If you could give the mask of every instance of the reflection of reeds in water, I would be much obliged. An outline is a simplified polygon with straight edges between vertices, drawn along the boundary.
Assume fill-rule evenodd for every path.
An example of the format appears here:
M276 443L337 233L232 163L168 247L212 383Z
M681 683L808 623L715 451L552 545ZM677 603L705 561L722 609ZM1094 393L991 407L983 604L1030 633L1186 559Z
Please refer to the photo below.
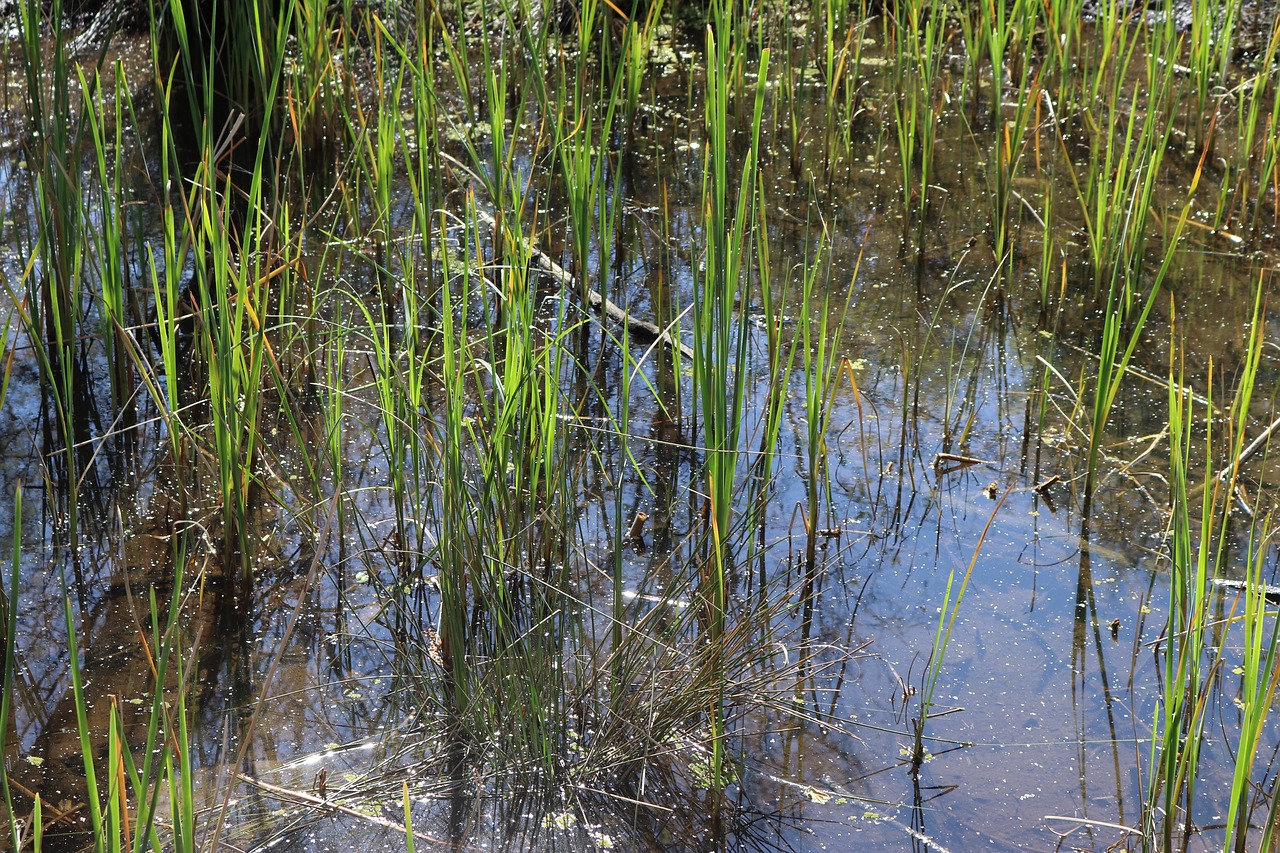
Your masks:
M93 429L93 404L87 368L88 344L93 338L89 314L90 293L84 288L89 260L85 248L89 227L82 193L80 161L86 153L85 134L72 98L73 71L63 30L56 30L50 40L43 37L42 12L38 2L19 3L19 52L25 87L25 107L30 130L23 147L31 182L31 211L21 211L28 232L17 236L29 261L19 282L5 280L5 289L31 343L42 379L43 437L49 491L56 499L68 549L74 554L80 543L81 487L95 484L97 471L89 443ZM52 14L60 14L61 4L55 2ZM79 562L73 561L79 579Z

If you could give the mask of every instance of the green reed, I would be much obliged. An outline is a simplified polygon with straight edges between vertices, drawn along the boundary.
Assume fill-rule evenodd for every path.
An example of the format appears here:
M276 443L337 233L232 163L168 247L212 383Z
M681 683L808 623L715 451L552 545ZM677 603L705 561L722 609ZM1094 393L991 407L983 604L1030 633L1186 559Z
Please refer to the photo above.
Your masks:
M1070 156L1066 156L1088 238L1089 255L1096 282L1103 282L1127 275L1143 255L1154 194L1172 127L1171 119L1179 96L1172 64L1178 55L1173 24L1151 28L1116 25L1114 29L1114 53L1105 99L1099 89L1105 76L1100 73L1095 80L1094 102L1099 111L1087 110L1084 118L1090 122L1088 155L1083 167L1083 185ZM1136 57L1145 55L1145 104L1125 109L1128 74ZM1123 129L1118 133L1111 131L1110 124Z
M410 100L412 104L412 156L406 151L405 160L413 165L406 170L414 217L413 230L420 242L421 257L428 260L435 257L439 250L435 232L435 212L445 195L441 154L440 131L442 117L437 101L434 60L437 31L433 21L421 13L416 23L418 36L414 50L400 52L409 80ZM428 263L422 272L425 276L427 311L437 311L436 301L441 285L437 263Z
M941 110L938 86L947 34L941 0L906 0L897 10L898 19L894 23L893 44L895 49L893 73L898 94L892 104L899 157L902 198L902 246L905 252L909 242L912 222L916 227L916 251L918 259L923 259L937 129Z
M383 31L374 31L372 51L375 103L356 114L365 125L349 130L360 156L355 175L366 184L351 208L357 218L367 208L369 220L357 223L373 244L378 300L371 305L354 293L342 300L363 318L377 412L382 426L381 445L387 468L387 484L395 515L393 554L402 571L409 569L422 545L423 528L414 521L422 516L423 457L420 442L429 361L421 327L422 309L419 299L415 234L395 234L393 203L394 182L410 158L402 140L409 129L399 115L406 80L403 64L392 66L394 53L383 49ZM347 322L339 315L331 319L340 328Z
M65 612L72 685L95 849L171 849L194 852L194 794L185 717L186 676L181 674L179 616L185 559L184 534L173 536L174 591L163 609L152 593L150 608L154 631L138 639L149 646L146 657L153 662L154 689L147 712L142 767L135 765L133 747L113 704L105 732L91 730L77 660L77 628L69 597ZM174 451L172 462L179 462L182 436L177 335L181 265L178 255L175 221L170 207L162 219L166 260L163 284L149 247L148 260L162 364L157 368L134 338L137 320L128 278L124 210L124 130L133 118L125 76L117 65L114 76L114 132L108 137L101 82L76 69L84 98L88 163L82 213L97 224L85 234L86 279L98 285L102 326L100 334L107 349L107 375L110 380L118 428L129 427L138 382L155 405ZM167 791L171 811L163 843L157 821L160 792ZM96 762L98 739L105 738L108 754L106 767ZM14 685L12 669L4 684L7 698ZM40 829L36 829L36 850L40 849ZM167 178L167 157L162 168Z
M981 0L959 17L969 63L978 79L984 61L991 71L990 114L992 122L998 126L1003 119L1006 81L1021 97L1026 95L1025 87L1032 55L1032 41L1038 29L1038 12L1042 5L1028 0L1015 0L1012 4ZM975 106L981 90L980 80L974 79Z
M547 87L518 63L503 62L504 46L472 48L458 35L447 55L480 55L488 139L463 138L476 183L496 211L490 219L469 206L464 214L462 254L443 253L441 361L445 406L430 444L439 476L440 539L432 555L441 570L440 654L454 718L480 740L483 732L503 731L502 749L509 758L523 754L556 773L564 772L564 729L553 723L578 706L602 720L625 720L637 713L633 687L651 667L655 637L633 620L622 589L622 485L635 465L628 448L632 368L628 335L602 337L602 345L621 351L624 380L608 394L598 387L588 394L619 403L605 419L605 444L591 454L605 472L622 461L623 470L607 474L614 494L610 595L603 606L571 590L573 458L567 451L572 434L585 428L562 391L566 375L588 373L569 337L579 324L564 293L553 316L539 312L535 282L530 278L532 243L541 223L530 214L530 178L516 173L513 154L525 109L558 118L553 155L577 208L570 215L578 288L586 287L589 255L598 246L598 278L608 276L620 205L620 172L612 170L602 149L617 108L626 100L625 78L611 77L558 105L547 100ZM695 382L713 459L708 463L711 556L704 570L683 569L664 593L678 600L700 585L703 607L682 606L679 632L689 632L709 613L701 630L711 641L692 672L701 687L679 692L671 721L698 709L710 719L713 777L722 786L726 775L723 703L726 674L740 663L746 633L726 620L731 541L739 527L732 518L738 442L745 416L746 337L734 297L746 287L742 251L749 251L757 217L755 171L769 55L764 55L754 101L753 143L741 181L729 179L729 104L746 46L713 40L711 70L718 98L709 103L707 264L695 327ZM579 644L593 636L597 614L607 627L604 659L594 660ZM670 686L654 685L654 702L665 702ZM571 660L574 679L566 682L561 657ZM479 317L479 329L467 330L460 317ZM512 118L508 93L521 86ZM595 709L600 697L615 710L603 714ZM587 620L567 618L586 605ZM719 18L727 35L732 11Z
M736 73L746 53L735 5L730 2L713 3L713 24L708 27L704 122L707 133L703 186L705 265L694 286L694 331L693 386L702 417L703 443L706 449L704 468L710 551L702 568L700 591L707 614L707 639L716 648L725 632L728 608L729 574L733 568L730 539L742 427L746 412L746 381L748 369L748 331L745 312L737 310L738 294L745 296L746 274L742 264L749 256L755 218L756 174L769 51L760 54L749 148L736 180L730 179L729 132L729 103ZM712 780L718 791L725 781L725 719L718 701L710 710Z
M1271 226L1280 225L1280 171L1277 167L1280 157L1280 87L1273 87L1271 107L1263 144L1263 153L1259 161L1257 183L1259 190L1259 199L1254 205L1254 212L1251 223L1251 234L1259 233L1263 213L1266 209L1266 192L1270 193ZM1274 48L1280 36L1280 18L1278 18L1269 50L1274 56Z
M152 589L149 596L150 633L140 625L138 641L146 646L145 657L152 665L151 694L143 698L135 717L141 716L146 735L136 743L124 727L115 696L97 698L92 704L111 702L105 731L98 731L91 720L78 643L81 629L65 577L62 590L66 651L79 751L85 777L85 806L89 820L87 844L96 851L171 849L183 853L195 852L195 795L186 718L186 696L192 681L181 660L184 641L180 619L184 602L184 567L187 563L186 532L172 535L173 593L163 606ZM12 501L14 537L8 582L0 611L4 645L3 691L0 695L0 740L8 734L15 698L31 689L19 674L27 669L18 642L19 579L23 560L23 489L19 482ZM12 848L25 850L8 773L0 774L0 784ZM38 853L42 849L41 800L37 792L25 842ZM167 795L170 810L165 830L159 822L160 796ZM106 741L106 763L102 764L98 744ZM73 756L49 756L49 760L60 761ZM38 646L27 653L41 655Z
M1043 5L1041 23L1043 29L1046 54L1043 67L1049 79L1043 83L1051 91L1060 109L1071 110L1074 106L1074 98L1070 96L1070 82L1076 73L1075 67L1085 49L1083 33L1084 21L1084 0L1048 0Z
M471 431L466 402L470 392L467 375L469 365L466 356L467 329L456 322L470 301L471 267L468 257L463 257L459 274L461 289L457 306L450 281L452 272L449 253L442 253L444 287L441 292L441 336L442 348L440 375L445 401L434 437L439 475L444 486L440 489L439 544L436 553L440 598L438 635L446 701L451 712L461 715L471 706L471 676L468 664L469 569L476 555L466 547L472 538L471 513L466 489L468 466L466 447Z
M1115 50L1107 110L1114 117L1124 100L1125 75L1143 45L1147 88L1145 117L1139 119L1137 107L1128 109L1119 134L1101 127L1092 133L1083 187L1068 157L1068 166L1086 227L1091 264L1095 280L1104 286L1103 328L1099 348L1099 367L1095 386L1085 484L1086 506L1092 491L1103 432L1129 362L1140 341L1142 330L1173 262L1199 181L1200 171L1195 172L1180 219L1166 232L1163 259L1157 273L1144 285L1141 269L1158 178L1168 142L1172 115L1178 96L1171 64L1177 53L1172 23L1132 31L1117 18L1102 28L1110 33Z
M121 430L128 431L136 421L134 365L136 361L132 356L136 348L128 331L137 319L129 308L130 297L127 273L124 191L121 181L124 170L123 132L126 125L127 81L122 67L118 62L114 70L114 135L109 141L102 123L108 114L102 95L102 79L97 75L91 83L81 68L77 68L80 89L85 96L83 108L91 156L96 169L84 192L85 202L96 210L96 227L87 229L88 256L96 276L102 311L101 339L104 343L111 389L112 411L116 413Z
M1039 94L1039 86L1032 81L1031 58L1037 33L1036 4L1028 0L1016 0L1012 7L1000 2L980 4L981 13L973 38L979 33L986 34L977 40L986 46L988 59L992 71L991 118L995 141L990 150L994 163L988 168L989 190L992 246L1002 265L1012 248L1013 235L1010 220L1014 183L1025 148ZM1010 77L1009 82L1014 93L1012 118L1005 118L1005 77L1006 72Z
M1209 135L1216 126L1211 116L1209 107L1213 91L1224 87L1236 25L1242 5L1241 0L1193 0L1190 4L1190 27L1187 39L1187 48L1192 94L1189 104L1192 108L1188 116L1188 123L1194 129L1196 149L1213 148L1213 143ZM1173 14L1172 5L1166 7L1166 14Z
M822 35L820 48L822 52L822 69L827 92L828 110L833 102L843 74L843 60L849 47L847 31L851 35L855 30L849 26L850 6L849 0L823 0L818 7L820 14L813 14L811 19L822 20Z
M1081 83L1081 107L1089 109L1102 101L1105 86L1122 87L1125 73L1133 43L1134 30L1143 26L1142 16L1120 0L1104 0L1098 6L1095 17L1096 38L1092 42L1086 60L1082 62L1083 72Z
M0 624L4 625L3 641L4 651L3 680L0 686L0 754L8 754L9 717L14 713L13 701L16 694L16 655L18 622L17 620L23 548L22 543L22 523L23 489L20 481L15 487L12 505L13 540L9 568L9 578L0 603ZM9 826L9 849L17 851L23 849L20 833L21 827L14 805L8 771L0 774L0 786ZM36 795L34 825L39 828L39 794Z
M1244 593L1244 610L1241 616L1243 643L1241 666L1240 729L1237 744L1224 850L1243 850L1250 817L1243 807L1251 793L1251 773L1261 747L1261 733L1270 713L1280 669L1280 624L1275 621L1275 611L1267 613L1262 568L1267 555L1271 521L1269 517L1253 517L1248 524L1249 544L1245 558L1246 580L1250 585ZM1231 463L1215 478L1214 489L1221 489L1222 512L1209 517L1217 530L1203 522L1199 550L1205 552L1208 533L1216 534L1218 554L1225 554L1231 530L1225 515L1241 485L1240 462L1247 440L1250 410L1262 365L1265 340L1265 299L1262 279L1259 275L1245 347L1247 355L1241 367L1230 413L1227 453ZM1201 511L1215 511L1212 501L1220 500L1215 496L1202 500ZM1175 483L1175 496L1182 496L1186 487ZM1180 520L1174 528L1175 537L1182 537ZM1185 546L1179 544L1176 553L1186 554ZM1206 475L1205 496L1209 496L1210 486ZM1175 502L1175 519L1182 515ZM1206 449L1211 449L1210 436L1206 436ZM1206 601L1198 604L1207 609ZM1174 583L1178 581L1175 568Z
M514 412L501 427L493 423L494 407L507 402L503 375L513 379L517 396L530 388L514 376L528 365L531 354L514 335L529 303L508 304L518 291L506 289L512 269L498 259L499 246L510 247L512 232L499 232L509 221L500 211L509 202L505 138L506 72L504 63L495 63L487 45L481 53L487 100L493 155L487 161L470 134L463 137L478 179L500 210L492 232L495 262L488 265L482 256L481 220L469 193L462 220L463 238L457 260L446 245L441 253L440 374L446 404L428 441L433 457L426 461L439 477L439 535L433 554L437 566L441 597L438 634L446 704L455 721L483 743L486 725L502 730L503 711L500 695L492 693L490 655L508 655L519 636L504 567L515 541L507 522L519 529L519 522L506 516L512 494L505 488L509 462L515 471L510 438ZM454 41L439 27L455 75L469 72L460 58L472 53L464 32ZM425 63L412 74L420 109L435 98ZM477 341L464 319L477 305L482 307L484 343ZM417 222L429 223L436 217L421 189L414 196ZM500 400L476 412L468 401L487 388ZM474 603L484 618L472 621L468 616ZM435 180L421 172L420 185Z
M1250 328L1247 355L1236 384L1227 423L1228 433L1225 444L1217 436L1211 409L1199 416L1183 382L1183 370L1175 346L1170 353L1169 424L1171 511L1168 534L1170 566L1170 608L1161 657L1162 691L1153 723L1153 742L1142 828L1147 849L1172 850L1181 822L1193 815L1208 697L1223 673L1209 652L1216 613L1211 608L1213 593L1209 585L1224 567L1232 531L1229 516L1237 485L1238 465L1260 362L1262 339L1262 291L1259 287ZM1235 796L1246 787L1258 744L1251 740L1267 716L1267 704L1258 705L1259 695L1274 688L1257 680L1247 691L1240 737L1243 749L1237 753L1232 791ZM1276 629L1266 630L1260 585L1245 597L1244 631L1246 636L1245 663L1255 677L1270 682L1273 676L1259 671L1263 639L1269 633L1267 658L1275 659ZM1256 542L1268 527L1266 521L1254 520L1249 539ZM1215 460L1225 457L1233 461L1221 477L1213 474ZM1193 464L1204 471L1198 489L1191 489ZM1229 812L1235 817L1241 802L1233 795ZM1228 837L1242 829L1234 820L1227 825ZM1196 445L1204 449L1196 459Z
M567 564L564 560L574 493L565 479L571 470L562 428L564 360L573 323L554 322L549 333L536 315L536 292L528 278L528 236L516 231L507 235L508 258L524 258L501 272L493 285L481 278L481 303L490 298L494 284L506 294L501 312L490 304L478 340L457 342L470 397L476 388L482 392L464 429L448 426L475 455L475 464L453 469L464 478L457 482L445 481L445 491L460 491L465 497L462 540L475 550L466 568L471 605L480 609L468 647L474 678L482 679L484 693L474 697L481 732L501 730L507 735L505 749L525 756L551 772L560 765L559 730L554 721L566 715L563 665L558 665L566 635L564 600Z
M1157 712L1148 784L1148 810L1144 816L1144 832L1153 843L1170 850L1184 795L1188 808L1193 794L1203 722L1203 650L1210 595L1208 583L1216 573L1218 553L1213 533L1214 515L1220 511L1218 489L1205 489L1200 530L1194 529L1189 488L1192 414L1182 392L1181 376L1171 362L1169 406L1170 463L1174 510L1171 519L1171 601L1163 668L1166 677L1164 697Z
M155 313L155 335L158 345L163 383L152 381L150 385L157 409L164 413L177 413L180 408L180 392L182 385L179 370L179 323L185 310L182 305L182 274L189 238L184 228L185 220L176 206L166 200L159 204L157 228L163 257L158 265L154 246L147 245L139 262L149 283L152 306ZM172 188L175 175L174 143L172 137L173 125L168 106L172 92L172 80L157 85L159 122L158 159L160 185L166 193ZM153 10L150 21L148 46L153 57L159 57L161 32ZM182 423L179 419L170 419L168 435L175 461L178 465L179 442L176 428ZM155 370L141 370L142 375L152 374Z
M1230 175L1234 180L1224 178L1214 227L1228 227L1237 216L1241 223L1236 226L1256 234L1269 182L1269 175L1273 168L1277 134L1275 123L1280 113L1280 87L1269 86L1272 70L1280 52L1280 15L1273 20L1265 46L1256 59L1253 77L1237 87L1236 107L1236 139L1232 150ZM1228 204L1227 197L1229 190L1231 198Z
M851 15L850 0L821 0L820 9L823 26L822 49L822 70L826 88L826 97L827 157L831 158L833 142L840 140L847 154L857 98L863 53L863 42L868 16L866 0L861 0L860 8Z
M63 27L53 25L51 42L45 41L46 22L61 20L62 3L56 0L46 12L36 0L18 3L18 29L29 131L25 153L33 186L34 232L24 235L23 253L31 259L24 277L25 295L21 300L14 293L13 304L26 306L19 314L34 345L44 381L56 450L54 460L58 496L65 502L62 509L70 553L78 551L80 484L90 475L89 416L82 345L86 328L87 295L82 285L85 266L85 232L80 163L84 152L80 119L72 108L71 83L75 78Z
M440 648L447 702L457 722L480 744L493 732L504 732L501 751L534 759L538 766L554 771L559 753L557 728L549 722L564 713L563 667L558 664L567 628L561 612L570 529L567 522L572 491L565 479L570 470L560 420L564 412L565 338L576 326L567 312L544 320L539 311L539 289L531 271L532 244L540 224L528 201L529 185L513 164L528 95L517 104L515 119L508 118L508 95L519 64L507 62L510 44L469 46L464 34L452 40L440 30L454 74L467 72L459 57L479 55L484 100L474 105L488 117L484 142L464 130L463 141L477 186L495 211L482 216L473 195L464 212L461 257L442 251L440 368L446 406L431 442L430 465L438 472L440 535L434 554L441 570ZM437 180L419 167L415 190L416 222L426 224L434 219L424 187ZM420 110L433 103L435 95L425 66L411 73ZM537 107L554 116L544 85L530 86ZM458 320L477 310L483 319L477 331ZM424 113L418 114L419 139L433 137ZM437 162L432 141L423 163ZM579 233L589 238L593 228L587 220ZM511 9L495 10L509 19Z
M194 853L198 848L196 841L196 798L187 721L187 698L193 680L182 659L183 637L179 626L184 597L182 590L186 558L185 535L175 536L172 552L175 582L166 613L152 591L150 598L151 633L139 636L154 652L154 689L150 698L145 739L141 745L142 765L135 763L133 745L116 702L112 702L108 724L108 762L103 772L107 780L107 814L94 836L99 849L120 850L172 849L180 853ZM159 805L162 796L168 799L167 832L161 837ZM88 731L81 729L82 750L87 755L91 745Z
M653 48L656 28L660 20L665 0L654 0L647 4L647 10L643 21L633 20L628 23L622 53L627 126L632 127L639 105L649 64L649 57Z
M612 90L601 93L604 103L596 103L593 89L584 90L583 72L580 68L574 79L573 93L566 101L563 112L557 116L556 137L556 152L565 189L567 210L572 244L572 271L579 284L578 298L585 305L593 276L588 265L597 224L603 226L607 218L603 213L609 209L605 179L607 145L614 129L615 114L626 78L617 74ZM598 281L608 281L608 266L603 256L609 249L608 235L601 230L598 243L601 253ZM601 284L600 293L608 298L610 290Z
M1085 495L1085 514L1087 518L1105 428L1130 362L1141 341L1142 332L1174 262L1180 241L1191 211L1200 174L1197 168L1180 216L1168 237L1161 265L1151 278L1144 298L1139 288L1139 273L1126 266L1113 266L1107 290L1101 337L1098 350L1099 360L1094 389L1086 466ZM1134 206L1150 204L1149 188L1147 194L1129 200L1130 209L1136 217L1145 218L1145 211L1137 212Z
M1269 518L1251 526L1245 578L1247 586L1242 595L1244 608L1239 617L1243 634L1243 648L1239 671L1240 730L1235 747L1235 761L1226 823L1227 837L1222 849L1244 853L1251 816L1246 806L1253 792L1252 771L1261 752L1265 749L1264 734L1280 681L1280 636L1274 612L1268 613L1264 568L1271 525ZM1273 825L1269 819L1259 849L1267 849ZM1271 626L1267 627L1268 616L1272 617Z
M341 119L344 98L348 88L340 69L342 62L340 49L331 36L330 8L334 5L324 0L293 0L282 5L292 8L291 22L294 47L284 69L287 78L282 106L285 117L280 125L287 127L294 144L303 152L323 153L336 151L343 131ZM353 5L352 0L343 0L343 23L350 21ZM347 27L342 27L341 36L344 43L347 36Z
M272 133L261 133L243 172L238 166L236 134L244 128L243 119L224 127L213 127L221 83L231 90L236 103L260 111L259 126L268 127L280 93L290 4L283 4L278 21L257 17L237 28L235 15L244 9L232 9L230 32L219 32L219 16L214 14L208 36L215 45L225 34L246 64L233 82L218 79L227 57L195 47L176 3L170 3L174 38L183 61L190 105L197 117L196 142L199 156L181 198L181 213L173 214L175 247L166 246L166 261L191 259L193 278L189 289L197 312L196 337L208 385L213 455L217 462L224 534L236 547L227 549L226 560L239 562L242 574L248 576L250 555L244 540L261 444L262 393L267 378L285 381L266 334L273 289L287 284L291 261L274 223L288 211L277 206ZM161 89L171 174L180 174L169 88ZM203 65L192 64L190 57L203 57Z
M267 343L260 322L268 293L255 256L237 253L233 244L229 210L217 201L217 194L230 195L236 191L228 180L219 187L197 187L194 208L203 222L215 223L212 228L193 229L197 304L201 306L203 324L199 332L200 353L207 369L212 420L212 450L217 461L224 525L228 541L246 545L248 511L260 437L261 397ZM249 572L248 549L241 549L239 558L243 572ZM211 258L207 266L200 259L204 257Z
M362 161L355 170L355 178L365 184L352 200L359 232L372 240L375 252L375 265L384 312L393 312L395 289L389 254L393 240L392 227L394 186L401 163L397 161L398 139L404 128L397 107L402 101L404 78L403 64L392 66L394 56L383 47L383 30L377 29L371 33L373 43L370 49L375 102L356 112L357 125L348 129L348 134L355 142ZM362 221L361 213L367 205L368 221Z

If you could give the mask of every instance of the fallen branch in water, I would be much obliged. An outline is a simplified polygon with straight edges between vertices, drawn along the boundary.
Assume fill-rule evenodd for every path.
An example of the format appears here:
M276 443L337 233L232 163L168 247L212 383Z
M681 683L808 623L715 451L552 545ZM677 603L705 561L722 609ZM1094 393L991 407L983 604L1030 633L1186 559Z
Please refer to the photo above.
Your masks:
M627 327L634 337L661 342L690 360L695 356L692 348L675 338L671 332L671 326L660 328L655 324L636 317L595 290L586 289L586 297L589 305L609 318ZM579 287L575 277L535 246L529 246L531 257L538 266L539 270L557 281L562 287L571 292ZM459 160L443 152L441 156L451 167L460 171L475 183L482 183L472 170ZM492 230L497 224L493 216L476 207L476 215Z

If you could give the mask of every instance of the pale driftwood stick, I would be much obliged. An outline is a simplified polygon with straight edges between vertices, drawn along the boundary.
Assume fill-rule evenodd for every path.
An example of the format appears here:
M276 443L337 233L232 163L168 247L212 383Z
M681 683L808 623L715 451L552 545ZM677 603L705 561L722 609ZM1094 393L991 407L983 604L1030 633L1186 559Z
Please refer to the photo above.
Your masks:
M683 357L693 360L694 354L692 348L677 339L671 334L670 327L663 329L652 323L634 316L595 290L587 289L587 301L591 307L613 320L627 326L634 335L648 340L659 341L680 352ZM533 246L529 246L531 257L543 273L555 279L562 287L572 291L579 287L575 278L545 253ZM452 156L442 152L441 157L451 167L463 173L473 182L482 183L470 168ZM496 219L484 210L475 208L476 215L491 229L496 228Z
M1271 423L1262 433L1241 452L1234 462L1223 468L1217 475L1218 481L1225 481L1238 469L1261 450L1280 426L1280 417Z
M589 290L587 296L592 307L602 312L610 318L627 326L634 335L661 342L674 349L678 349L683 357L692 360L695 354L691 347L677 340L671 335L670 330L661 329L654 324L630 315L627 311L593 290ZM554 262L535 249L536 254L554 266Z
M692 359L694 355L692 348L674 338L669 330L665 330L652 323L634 316L595 290L587 289L587 298L589 305L609 318L628 327L635 336L662 342L673 349L678 349L685 358ZM530 246L531 257L543 273L553 278L564 288L572 290L579 286L575 278L547 255L536 247ZM491 229L497 226L492 216L483 210L476 209L476 215Z
M388 820L377 815L368 814L326 798L322 798L311 793L275 785L238 772L235 777L283 801L291 801L323 810L328 809L402 834L408 829L418 839L443 848L448 842L407 827L403 824ZM472 849L464 846L460 849Z
M1129 834L1136 835L1141 834L1141 830L1121 824L1089 819L1076 816L1045 815L1042 819L1049 821L1058 821L1076 824L1077 826L1065 833L1061 833L1055 830L1051 830L1056 835L1064 837L1079 828L1086 826L1108 828L1122 831Z
M1280 600L1280 587L1265 584L1253 585L1245 581L1229 579L1216 578L1211 580L1212 585L1221 588L1243 592L1256 591L1260 590L1268 601L1275 603Z
M962 455L941 452L936 454L933 463L935 468L939 468L944 463L953 463L960 466L981 465L995 465L995 461Z

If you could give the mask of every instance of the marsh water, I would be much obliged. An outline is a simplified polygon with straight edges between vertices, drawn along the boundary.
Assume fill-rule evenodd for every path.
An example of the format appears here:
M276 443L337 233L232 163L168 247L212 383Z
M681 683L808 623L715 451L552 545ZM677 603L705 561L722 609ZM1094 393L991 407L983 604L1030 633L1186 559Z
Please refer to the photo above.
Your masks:
M782 116L768 119L761 161L772 280L783 306L772 315L750 298L735 307L748 317L746 460L758 452L772 380L767 361L770 325L794 341L805 309L828 331L836 374L827 411L825 470L813 470L801 361L790 367L768 503L751 557L734 566L733 598L779 595L775 628L755 670L775 698L734 712L735 770L726 825L706 823L708 788L685 763L657 760L682 802L581 785L569 795L535 772L497 777L450 762L443 724L416 692L440 597L430 553L438 535L429 516L409 521L420 559L408 574L397 556L396 501L369 349L356 342L308 374L321 395L341 396L340 483L302 488L306 457L330 454L321 404L299 406L298 428L268 410L262 420L264 489L248 515L253 581L245 598L196 629L189 735L201 818L239 849L306 850L397 849L405 845L402 791L409 797L420 848L899 850L1121 849L1133 842L1149 784L1169 597L1168 385L1172 363L1195 399L1223 403L1243 365L1256 292L1275 296L1277 259L1274 221L1243 244L1212 224L1189 228L1106 425L1097 485L1084 516L1087 413L1105 308L1081 262L1082 238L1065 201L1049 248L1033 209L1068 186L1066 171L1028 165L1014 186L1011 252L1002 260L988 246L988 139L997 127L980 92L940 113L925 225L904 227L883 90L893 83L872 24L860 73L866 106L844 153L832 156L820 85L795 67L799 138L788 138ZM86 400L97 404L80 496L82 527L75 552L59 539L67 523L50 474L48 402L13 300L0 299L0 322L6 318L0 495L26 489L22 529L0 512L0 541L20 541L18 672L5 766L79 762L66 735L71 666L81 667L93 702L141 706L148 664L127 649L146 622L149 559L163 564L173 529L195 530L187 584L224 549L209 460L193 451L188 470L173 470L165 432L146 407L124 441L111 418L106 353L85 347ZM608 600L611 565L621 565L631 616L696 606L664 595L663 578L695 558L704 484L697 414L670 348L634 339L621 359L618 324L587 311L578 378L580 447L571 564L582 602ZM620 190L606 295L637 318L671 318L693 301L702 215L702 119L688 92L699 92L701 51L672 33L652 66L653 90L610 162ZM1194 811L1179 832L1188 850L1221 846L1239 729L1239 589L1212 587L1215 626L1205 664L1222 670L1206 709ZM300 241L317 296L337 325L386 276L360 239L315 228ZM33 189L15 113L0 168L7 278L21 281ZM1249 823L1258 837L1269 812L1280 731L1268 720L1254 769ZM1173 149L1152 207L1175 219L1200 153ZM1270 424L1276 376L1274 320L1268 319L1249 440ZM540 196L543 251L569 267L563 198ZM1240 508L1220 574L1243 578L1250 544ZM817 588L806 607L800 599L808 528L819 529ZM618 411L628 387L629 435L591 430L595 411ZM821 264L820 297L804 306L795 294L807 268ZM391 241L410 216L410 185L395 186ZM1267 462L1254 460L1244 474L1255 496L1274 480ZM1262 581L1280 584L1275 549L1262 546ZM68 655L66 607L79 627L80 658ZM812 477L821 477L820 517L807 518ZM537 151L515 153L523 172L547 168ZM154 242L155 221L140 211L138 246ZM427 389L426 419L444 409L443 391ZM547 292L547 319L572 295ZM643 535L617 544L640 511ZM675 742L669 752L699 755L699 744ZM456 228L441 240L453 252L463 237ZM145 260L135 252L131 270L142 281ZM926 720L920 699L935 678ZM136 198L155 189L139 175Z

